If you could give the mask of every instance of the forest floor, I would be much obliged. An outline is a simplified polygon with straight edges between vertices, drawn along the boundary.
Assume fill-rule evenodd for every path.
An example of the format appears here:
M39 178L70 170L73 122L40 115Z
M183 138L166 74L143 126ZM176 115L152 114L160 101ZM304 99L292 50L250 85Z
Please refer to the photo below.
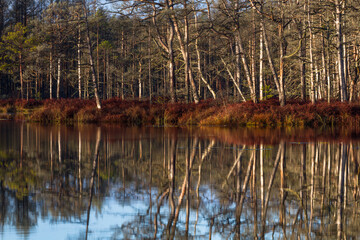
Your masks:
M55 100L0 100L0 118L22 120L45 123L116 123L128 125L166 125L177 126L181 125L252 126L258 127L301 126L311 127L326 126L344 126L355 127L360 126L360 103L347 103L333 102L329 104L325 102L319 102L315 104L293 100L289 100L287 106L281 107L276 99L265 100L257 104L251 102L233 103L211 100L203 101L198 104L170 103L160 98L153 100L151 105L149 101L127 100L122 100L118 98L111 99L102 101L102 109L98 111L94 100L65 99Z

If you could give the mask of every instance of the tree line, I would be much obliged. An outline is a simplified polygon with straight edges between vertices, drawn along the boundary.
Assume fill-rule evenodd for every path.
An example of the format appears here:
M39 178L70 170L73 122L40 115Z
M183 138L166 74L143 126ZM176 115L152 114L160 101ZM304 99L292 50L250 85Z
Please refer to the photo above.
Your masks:
M256 102L276 96L282 106L286 104L286 99L299 99L313 102L324 100L356 101L358 97L359 59L359 0L283 0L277 1L255 0L191 0L180 0L88 2L84 0L49 1L43 0L0 0L0 68L1 72L0 98L48 99L57 98L96 98L100 108L100 100L115 97L126 99L151 99L163 97L171 102L182 101L197 103L205 99L224 99L234 101L250 101Z

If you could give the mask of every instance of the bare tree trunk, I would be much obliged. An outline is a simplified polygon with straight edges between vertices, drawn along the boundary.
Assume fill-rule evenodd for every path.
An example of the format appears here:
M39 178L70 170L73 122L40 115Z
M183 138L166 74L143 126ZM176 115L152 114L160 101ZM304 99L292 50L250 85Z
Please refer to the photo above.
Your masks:
M325 50L326 52L326 66L327 84L327 102L330 103L332 94L332 90L330 72L330 32L329 25L327 25L326 34L327 45Z
M246 101L245 97L244 97L240 87L238 84L238 82L234 77L231 72L228 66L223 58L221 58L222 61L229 75L231 80L232 80L234 85L241 97L244 102Z
M254 95L252 98L252 100L256 103L258 102L257 93L257 88L258 86L256 76L256 60L255 56L256 52L256 26L255 15L255 11L253 8L252 12L253 22L253 32L251 42L251 71L252 89L252 94Z
M22 62L22 55L20 51L19 56L19 66L20 82L20 98L23 99L23 77Z
M301 97L302 101L306 101L306 42L305 38L306 34L305 35L306 30L306 26L305 21L306 23L306 17L305 17L300 20L298 28L298 35L300 39L301 43L299 54L299 68L300 72L301 92ZM304 13L306 10L306 6L304 3Z
M58 67L57 65L58 70L57 79L57 85L56 98L59 99L60 97L59 92L60 94L60 88L61 72L61 59L62 58L58 57L58 65L57 63Z
M108 50L106 57L106 74L107 90L107 99L112 98L113 94L113 86L112 81L110 77L110 50Z
M86 1L84 0L82 1L83 5L85 18L86 28L87 45L89 54L89 58L90 66L92 74L92 80L93 84L94 92L96 103L98 109L101 109L101 104L98 92L97 82L95 69L92 55L91 40L90 38L89 27L87 16L87 12Z
M189 49L189 30L188 15L187 4L187 0L184 0L184 5L185 13L183 21L184 19L184 32L183 37L180 31L176 17L173 13L171 16L174 24L174 28L180 45L180 50L182 54L184 62L185 68L185 82L189 81L193 98L193 99L196 104L199 102L199 98L196 87L193 77L192 69L190 64ZM170 10L174 10L173 5L172 3L170 6Z
M262 26L261 24L259 34L260 32L259 41L260 39L259 48L260 53L259 62L259 84L260 100L263 100L264 98L264 88L265 88L263 76L263 72L264 56L263 35L263 31ZM262 4L261 2L261 6L262 8Z
M326 94L327 99L329 102L328 95L328 90L329 89L325 88L325 85L327 85L327 78L326 63L325 43L325 41L324 36L322 31L321 35L321 39L322 43L321 51L322 67L322 75L321 80L323 85L324 85L324 91Z
M354 46L354 59L355 65L354 74L353 83L353 87L351 93L352 91L352 96L351 100L356 100L358 97L356 91L357 93L357 88L356 88L358 81L358 80L360 73L360 69L358 61L359 60L359 56L358 47L356 46Z
M279 69L279 88L280 86L279 96L280 106L285 106L286 102L285 87L284 65L284 26L285 22L284 11L284 2L281 2L280 6L281 10L281 21L278 25L279 31L279 39L280 43L279 44L280 53L279 60L280 58Z
M216 99L216 95L215 92L210 85L206 80L203 74L203 72L201 62L201 53L200 55L198 40L199 42L199 37L196 37L195 41L195 45L197 58L197 62L198 70L200 77L200 78L202 81L206 86L212 95L213 98ZM197 14L194 8L194 13L195 27L197 34L198 32L198 27ZM199 90L200 88L200 83L199 85Z
M309 35L309 47L310 73L310 98L312 103L314 104L316 101L315 92L314 73L314 60L315 62L313 55L313 40L312 27L312 23L310 13L310 0L308 0L307 3L307 11Z
M149 29L148 46L148 59L149 57L148 66L148 81L149 87L148 85L149 91L149 97L150 105L152 102L152 84L151 67L151 29L149 25Z
M353 47L353 57L355 65L354 77L351 73L350 66L350 57L347 58L349 58L348 63L348 69L350 84L350 88L349 101L352 102L354 101L356 96L355 92L358 74L357 72L358 68L357 55L356 50L357 52L357 48L354 44Z
M342 1L338 0L335 0L336 10L336 16L335 20L337 39L337 54L338 70L338 74L340 85L340 98L341 102L347 101L346 82L344 65L343 44L342 23Z
M175 76L175 72L174 53L173 47L174 31L174 24L172 19L170 18L168 19L169 23L169 32L167 40L168 46L168 57L169 83L170 98L172 103L175 103L176 101L176 97Z
M241 55L239 47L238 43L237 45L235 40L235 67L236 71L235 73L235 77L233 80L234 84L240 95L243 99L243 101L245 101L245 97L244 99L241 89L241 81L242 83L241 74L241 59L240 55ZM227 67L229 75L231 75L232 76L231 72Z
M242 60L246 78L247 78L248 85L250 90L251 98L254 103L257 103L258 101L256 96L256 92L253 86L252 79L249 69L243 46L242 40L240 35L239 28L235 36L236 45L237 44L238 46L240 51L240 55Z
M278 75L273 63L272 56L271 58L270 51L268 41L266 35L266 29L265 29L263 17L262 16L261 24L263 32L264 43L266 52L268 59L269 65L272 72L273 78L277 89L279 94L279 99L281 103L280 97L281 99L281 93L282 92L281 87L279 81Z

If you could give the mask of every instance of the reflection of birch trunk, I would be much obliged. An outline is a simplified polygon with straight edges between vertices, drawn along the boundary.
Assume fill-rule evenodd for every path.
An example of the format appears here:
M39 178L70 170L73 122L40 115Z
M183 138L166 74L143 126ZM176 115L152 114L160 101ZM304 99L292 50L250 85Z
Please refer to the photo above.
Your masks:
M189 163L190 165L190 158L186 159L186 172L185 172L187 180L186 183L185 187L186 189L186 214L185 231L185 235L187 239L188 237L189 228L190 210L190 183L191 179L190 168Z
M187 163L187 174L185 174L185 176L181 189L182 189L178 200L178 204L175 213L173 223L171 231L170 239L173 239L175 235L175 231L177 222L179 215L180 210L184 195L185 195L187 185L190 180L191 171L192 167L196 152L196 148L198 144L198 140L199 139L195 138L193 144L191 153L190 158L186 159Z
M279 220L282 227L286 226L285 213L286 212L285 207L285 202L286 196L285 191L284 189L286 188L285 179L285 171L286 167L285 156L286 147L285 143L281 143L281 147L283 150L281 151L280 162L280 206L280 218ZM284 230L284 236L286 239L286 233Z
M236 164L236 174L235 172L236 180L236 202L239 203L241 196L241 174L242 176L241 171L241 156L240 158L236 158L239 159ZM240 157L241 155L242 151L239 155ZM229 177L230 177L230 175L226 176Z
M304 144L302 145L301 160L301 171L300 186L301 184L300 198L302 202L301 206L303 208L307 206L306 189L307 180L306 177L306 145ZM305 211L306 213L306 210Z
M78 159L79 163L77 164L79 164L78 169L78 177L79 189L80 195L81 197L82 190L82 186L81 169L81 150L82 146L81 141L81 133L79 129L79 134L78 138L79 136L78 152Z
M337 206L337 222L336 220L337 226L337 235L338 239L341 239L341 236L343 228L342 220L343 216L343 211L344 195L345 175L347 159L347 151L345 143L341 143L340 149L341 153L339 171L338 185Z
M52 135L52 131L50 131L50 156L51 172L51 186L52 188L53 176L53 148Z
M86 235L85 238L87 240L89 222L90 216L90 212L93 194L94 184L94 179L96 171L97 164L97 160L99 153L99 148L101 136L101 131L100 127L98 127L96 137L96 142L95 149L93 157L92 169L90 183L90 193L88 206L87 213Z
M301 171L300 186L301 184L300 199L301 202L300 206L301 214L301 218L304 214L305 221L305 224L304 224L306 232L306 239L308 239L310 238L308 234L309 233L307 225L308 220L307 213L307 189L306 191L307 185L306 165L306 146L305 143L302 147L301 158Z
M328 193L327 192L328 200L328 204L330 207L330 198L331 190L330 192L331 186L330 181L331 175L330 177L331 171L331 145L329 142L328 146L327 161L328 159L327 173L328 177L327 181L327 185Z
M152 216L152 143L151 138L150 136L149 145L150 143L149 150L149 176L150 174L149 179L149 204L150 216L150 220Z
M255 160L255 157L253 153L249 161L246 173L245 179L243 183L241 194L242 194L240 199L239 204L237 207L236 212L237 219L241 222L240 220L243 206L243 203L245 198L248 185L249 181L251 175L252 165Z
M175 138L171 139L170 157L169 170L169 185L170 183L169 190L169 203L171 207L172 214L172 216L175 210L174 198L175 180L175 175L176 157L176 152L177 140L178 139Z
M198 180L196 190L197 201L197 205L196 218L194 226L194 236L196 236L196 228L199 216L200 197L199 192L199 191L201 180L202 165L205 159L211 151L213 146L214 146L215 142L215 140L212 140L205 151L204 152L201 157L201 160L198 169Z
M272 173L270 177L269 183L267 189L266 197L265 198L264 209L262 209L262 217L263 215L262 222L262 231L261 235L264 236L265 234L265 227L266 217L268 205L269 200L272 187L277 170L280 160L280 156L282 151L283 151L282 145L280 145L278 150Z
M61 155L61 137L60 128L59 126L58 133L58 158L60 164L62 162Z
M244 151L246 146L244 145L237 157L232 167L222 185L222 187L223 189L226 184L228 180L235 168L237 166L241 159L241 157Z
M254 239L258 238L257 237L257 201L256 184L256 175L257 157L257 149L255 144L254 146L253 154L254 156L254 162L252 170L252 199L254 214Z
M21 122L20 131L20 168L22 167L23 157L23 149L24 135L23 137L24 133L23 134L24 130L24 122Z
M326 154L324 154L323 158L323 162L322 179L322 183L321 192L322 196L321 203L321 219L323 216L323 211L325 202L326 180L326 170L327 162L327 158Z
M260 146L260 180L261 202L261 220L263 217L262 213L263 215L264 203L264 146L262 143Z
M169 193L169 189L168 189L163 193L162 194L158 203L157 210L157 211L154 217L154 232L153 239L157 239L156 238L158 227L157 218L160 213L160 210L164 199L167 195Z
M313 212L314 204L315 178L315 164L318 150L316 146L316 143L313 143L311 146L311 180L310 199L310 210L309 229L309 235L311 234L312 228Z

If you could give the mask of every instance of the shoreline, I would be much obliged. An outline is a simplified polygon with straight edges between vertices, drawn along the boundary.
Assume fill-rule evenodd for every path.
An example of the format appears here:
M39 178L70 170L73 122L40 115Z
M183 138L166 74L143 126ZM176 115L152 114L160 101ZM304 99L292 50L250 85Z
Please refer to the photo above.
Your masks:
M328 127L340 125L356 128L360 125L360 103L349 103L333 102L329 104L325 102L319 102L314 104L292 100L282 108L276 99L265 100L257 104L250 102L233 103L211 100L203 101L198 104L190 103L170 103L156 99L151 105L149 101L129 100L124 100L117 98L102 101L102 109L97 109L94 100L65 99L53 100L0 100L0 118L30 121L30 122L51 123L114 123L139 126L144 125L177 126L181 125L243 127L324 127Z

